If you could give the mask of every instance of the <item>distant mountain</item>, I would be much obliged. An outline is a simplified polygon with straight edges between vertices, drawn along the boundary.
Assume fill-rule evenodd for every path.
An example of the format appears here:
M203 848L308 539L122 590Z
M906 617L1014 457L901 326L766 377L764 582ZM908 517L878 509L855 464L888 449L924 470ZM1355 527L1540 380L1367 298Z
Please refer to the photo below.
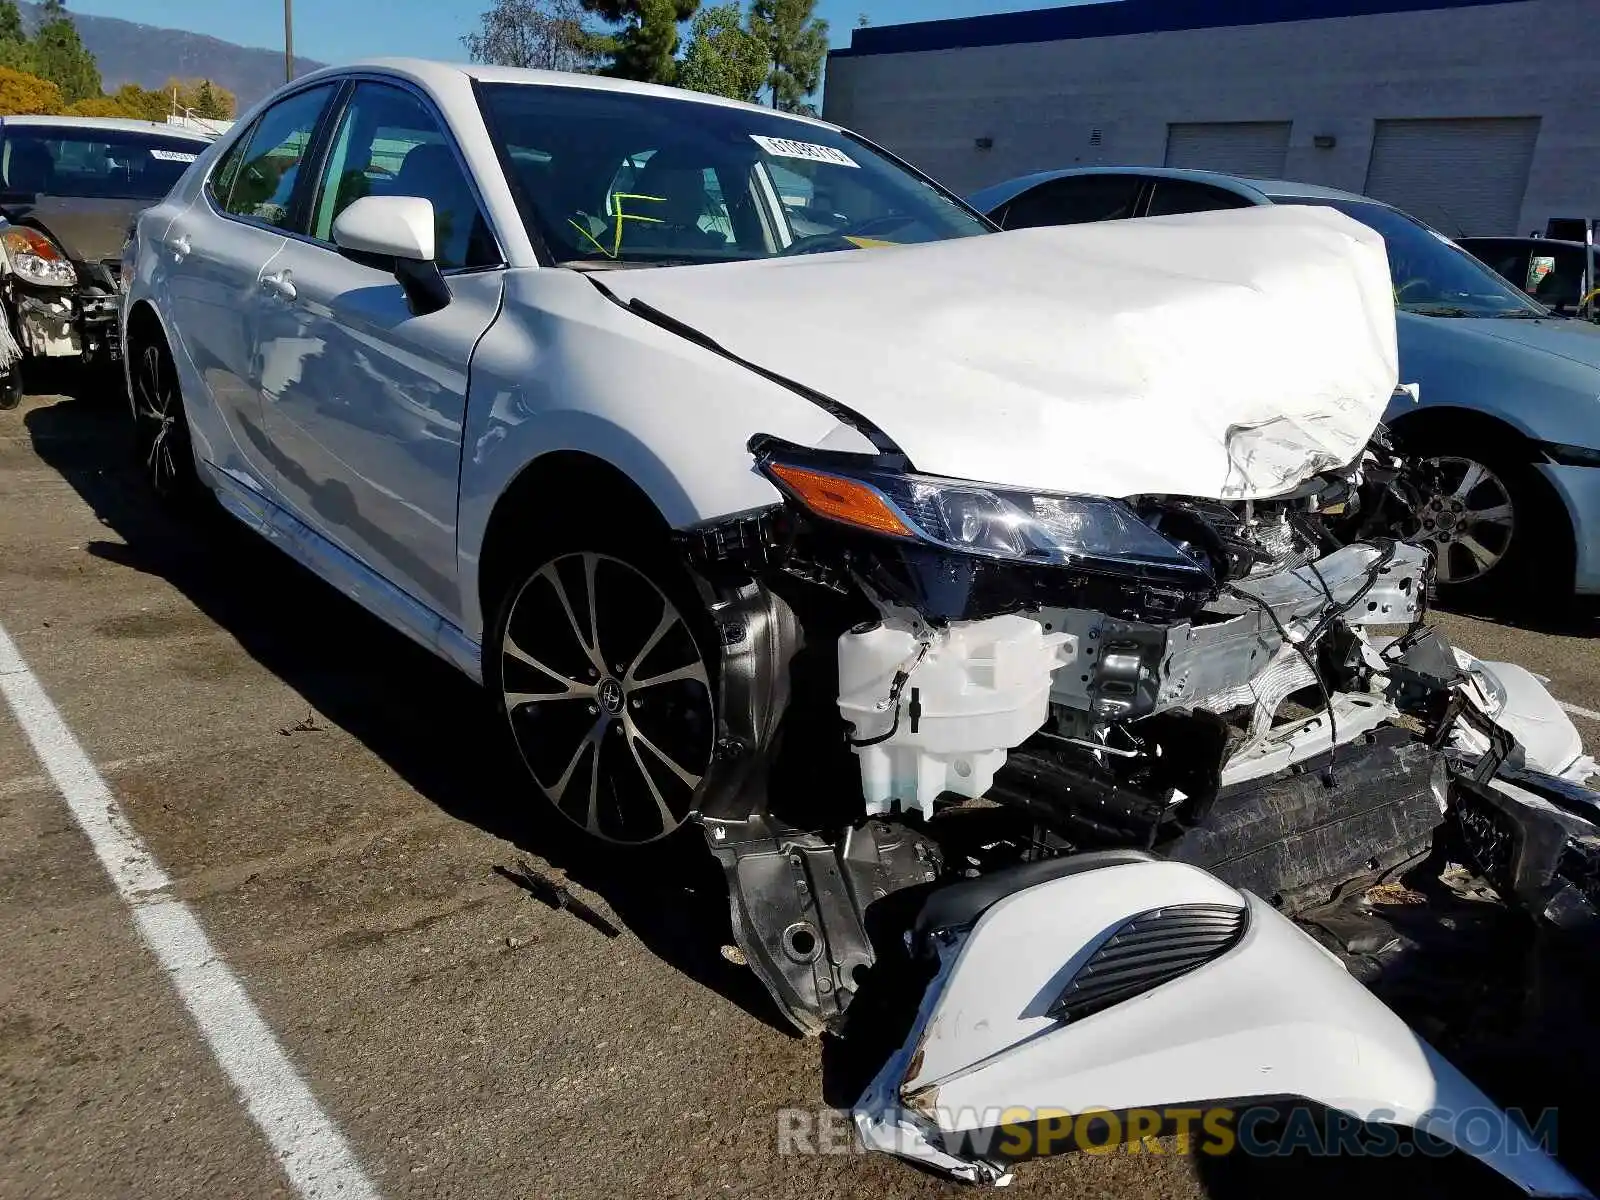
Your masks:
M73 20L86 47L96 57L106 90L113 91L126 82L157 89L169 78L209 78L237 95L241 111L284 82L284 60L281 50L250 48L186 31L151 26L115 18L72 13ZM38 5L24 1L18 5L30 30L39 23ZM296 57L297 75L324 65L313 60Z

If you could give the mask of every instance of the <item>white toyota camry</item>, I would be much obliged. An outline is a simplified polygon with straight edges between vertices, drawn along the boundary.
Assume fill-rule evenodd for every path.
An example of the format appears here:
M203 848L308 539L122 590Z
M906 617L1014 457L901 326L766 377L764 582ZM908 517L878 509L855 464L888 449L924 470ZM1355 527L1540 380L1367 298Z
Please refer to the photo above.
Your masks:
M529 773L531 802L615 854L697 828L727 873L734 937L781 1010L802 1031L838 1030L870 977L913 979L911 1033L856 1105L863 1140L969 1180L1004 1180L1018 1111L1159 1110L1208 1098L1302 1097L1374 1122L1417 1127L1541 1195L1587 1194L1509 1118L1488 1142L1459 1128L1492 1106L1290 918L1372 872L1477 870L1521 919L1584 927L1600 910L1600 834L1582 742L1534 676L1457 651L1424 624L1432 567L1427 551L1391 537L1408 492L1378 423L1398 384L1390 275L1379 236L1326 208L1279 208L1001 234L954 196L867 140L822 122L686 93L583 76L390 60L308 74L261 103L140 218L124 257L124 354L140 457L153 488L177 503L212 493L228 512L491 690Z

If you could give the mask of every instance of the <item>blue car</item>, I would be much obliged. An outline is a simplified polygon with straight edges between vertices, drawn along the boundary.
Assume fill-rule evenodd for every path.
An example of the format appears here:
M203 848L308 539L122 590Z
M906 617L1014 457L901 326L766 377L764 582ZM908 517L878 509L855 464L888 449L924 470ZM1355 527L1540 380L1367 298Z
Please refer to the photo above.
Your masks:
M1320 186L1186 170L1138 167L1073 169L1026 176L977 192L968 201L1005 229L1153 216L1273 204L1325 204L1377 230L1387 243L1395 289L1402 382L1420 385L1420 402L1398 400L1385 417L1399 445L1426 464L1420 536L1437 554L1439 587L1458 598L1516 590L1534 583L1584 594L1600 594L1600 327L1550 312L1434 229L1393 207L1359 195Z

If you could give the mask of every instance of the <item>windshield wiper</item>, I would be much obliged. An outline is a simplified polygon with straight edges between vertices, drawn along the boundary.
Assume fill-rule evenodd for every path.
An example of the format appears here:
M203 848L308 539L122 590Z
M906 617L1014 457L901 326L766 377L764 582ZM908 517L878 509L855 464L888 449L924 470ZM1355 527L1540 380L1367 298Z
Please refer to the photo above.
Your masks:
M581 272L692 265L691 260L651 260L576 259L558 262L556 266Z
M1458 306L1443 304L1412 304L1402 306L1405 311L1423 315L1450 318L1471 318L1478 317L1484 314Z
M1556 314L1548 312L1534 312L1527 310L1513 310L1494 314L1492 319L1542 320L1548 319Z

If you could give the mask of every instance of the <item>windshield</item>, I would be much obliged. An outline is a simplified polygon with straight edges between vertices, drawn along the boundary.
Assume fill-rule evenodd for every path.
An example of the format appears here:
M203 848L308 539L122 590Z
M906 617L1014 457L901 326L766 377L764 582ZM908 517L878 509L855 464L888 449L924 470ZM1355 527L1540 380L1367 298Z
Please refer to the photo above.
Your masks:
M1450 317L1545 316L1547 310L1533 302L1482 263L1427 226L1397 210L1379 204L1321 198L1275 197L1274 202L1329 206L1380 232L1386 243L1397 307L1408 312Z
M129 131L22 126L6 128L0 148L0 167L7 193L42 194L65 197L120 198L156 201L162 199L205 147L194 140Z
M492 84L479 87L485 114L530 231L560 263L613 264L714 263L945 239L989 232L988 226L940 188L867 145L827 127L732 107L623 92L516 84Z

